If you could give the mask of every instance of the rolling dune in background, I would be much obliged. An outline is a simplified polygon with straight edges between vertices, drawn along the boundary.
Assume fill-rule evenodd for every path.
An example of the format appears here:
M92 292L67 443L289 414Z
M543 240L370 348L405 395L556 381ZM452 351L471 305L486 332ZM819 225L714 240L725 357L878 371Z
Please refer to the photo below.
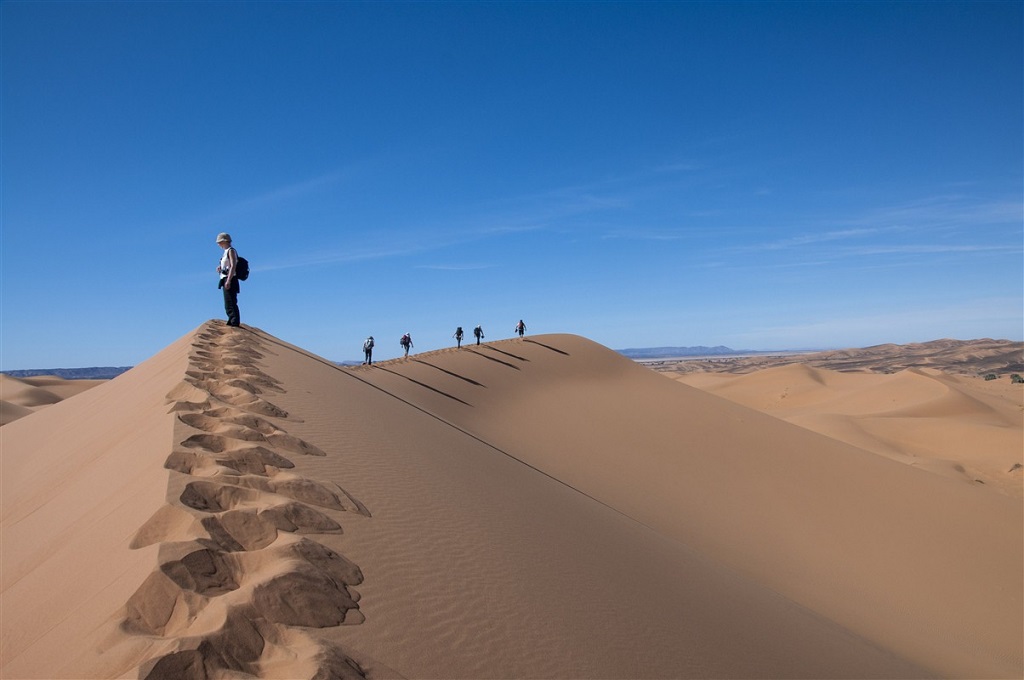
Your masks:
M935 369L909 369L893 374L865 373L845 373L795 364L739 375L716 373L665 374L679 381L875 453L971 484L980 484L1019 499L1024 495L1024 385L1010 383L1007 379L988 381L974 377L947 374Z
M67 380L53 376L44 376L29 378L16 378L0 373L0 425L4 425L25 416L103 383L106 380Z
M260 331L210 321L122 376L3 427L1 677L302 678L1019 677L1022 672L1024 537L1020 497L975 482L913 468L848 438L844 442L663 377L577 335L546 335L438 351L344 369ZM923 375L907 377L901 418L921 417L921 406L984 427L1005 427L1013 412L943 382L945 392ZM835 375L789 375L791 403L810 414ZM856 386L840 400L852 414L877 416L871 385Z

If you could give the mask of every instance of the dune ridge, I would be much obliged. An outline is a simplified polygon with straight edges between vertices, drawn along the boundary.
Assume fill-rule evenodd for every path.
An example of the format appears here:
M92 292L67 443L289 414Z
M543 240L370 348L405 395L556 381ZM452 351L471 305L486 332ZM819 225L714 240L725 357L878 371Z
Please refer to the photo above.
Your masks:
M667 379L581 337L537 336L440 351L346 369L252 327L233 329L212 320L122 376L4 428L0 677L293 678L484 677L1015 677L1021 674L1021 510L1018 500L917 470Z
M796 601L880 642L893 645L918 662L944 668L943 674L1014 676L1021 664L1021 503L914 470L835 440L821 437L748 409L711 401L578 337L546 337L492 343L460 359L451 350L397 364L393 370L367 372L375 382L412 399L417 381L431 381L436 393L418 392L421 403L474 431L486 432L489 440L561 480L669 536L747 574ZM492 389L479 390L460 380L444 380L447 399L436 396L438 368L470 376ZM470 359L492 370L466 374Z

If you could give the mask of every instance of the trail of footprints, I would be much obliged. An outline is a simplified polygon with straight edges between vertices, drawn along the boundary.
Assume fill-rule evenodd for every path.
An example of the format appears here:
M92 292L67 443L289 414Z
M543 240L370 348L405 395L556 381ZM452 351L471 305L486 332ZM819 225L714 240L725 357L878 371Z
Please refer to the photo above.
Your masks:
M363 581L359 567L311 537L321 534L340 534L339 511L369 516L367 509L338 486L331 487L295 474L291 455L325 456L319 448L287 433L277 422L298 420L267 399L283 392L278 382L258 369L267 345L257 334L211 321L198 332L184 381L168 394L168 402L190 434L175 447L164 465L173 472L166 506L146 522L134 537L133 548L159 544L159 569L152 572L128 602L122 628L134 635L148 637L157 653L139 666L140 678L186 680L219 677L266 677L275 662L308 671L307 677L320 680L366 678L368 673L342 649L313 637L307 629L362 623L357 594L351 587Z

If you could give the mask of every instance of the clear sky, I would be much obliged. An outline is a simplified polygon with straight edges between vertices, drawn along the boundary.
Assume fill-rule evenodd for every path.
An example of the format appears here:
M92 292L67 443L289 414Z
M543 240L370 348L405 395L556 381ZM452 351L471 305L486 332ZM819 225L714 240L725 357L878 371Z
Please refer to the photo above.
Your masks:
M360 359L362 339L373 333L381 359L400 355L399 336L408 330L418 352L449 345L454 327L482 324L488 339L508 338L521 317L531 333L572 332L614 348L722 344L738 349L818 348L1024 335L1024 122L1024 15L1022 2L19 2L0 3L2 31L2 260L0 369L137 364L211 318L225 318L216 275L218 231L228 231L254 270L240 297L242 320L333 360Z

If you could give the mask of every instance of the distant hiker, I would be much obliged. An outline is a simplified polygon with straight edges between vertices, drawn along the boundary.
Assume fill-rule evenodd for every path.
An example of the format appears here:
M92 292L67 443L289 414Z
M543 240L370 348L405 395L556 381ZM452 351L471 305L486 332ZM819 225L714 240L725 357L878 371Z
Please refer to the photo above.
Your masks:
M482 338L484 338L484 334L481 325L479 325L474 328L474 335L476 339L476 344L479 345Z
M525 324L521 318L515 328L515 332L518 333L519 337L522 338L525 332L526 328Z
M223 249L222 257L216 271L219 275L219 283L218 287L222 289L228 326L236 327L240 326L240 314L237 299L240 289L239 281L236 275L236 270L238 263L238 256L236 251L232 246L232 240L230 235L226 233L219 233L215 242Z
M408 356L409 350L413 345L410 333L405 333L400 340L400 344L404 350L405 356L406 357Z
M369 336L364 342L363 347L364 354L365 356L364 365L372 364L372 352L374 345L374 341L373 336Z
M463 330L461 326L458 326L453 336L457 341L457 347L461 349L461 343L464 335Z

